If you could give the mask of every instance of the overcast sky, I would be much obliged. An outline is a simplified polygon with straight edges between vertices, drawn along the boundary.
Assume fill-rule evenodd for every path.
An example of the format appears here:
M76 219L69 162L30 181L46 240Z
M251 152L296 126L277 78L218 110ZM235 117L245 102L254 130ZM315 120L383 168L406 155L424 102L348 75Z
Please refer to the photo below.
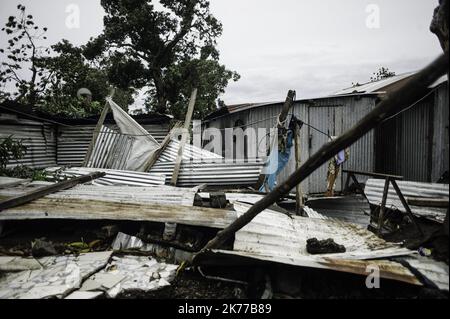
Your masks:
M442 52L437 39L428 29L434 9L439 0L320 0L211 0L211 11L222 22L224 31L219 43L222 63L241 74L241 80L230 84L222 98L227 104L284 100L288 89L296 89L298 98L308 98L332 93L340 89L351 86L352 82L366 83L373 72L381 66L387 67L398 74L420 69ZM0 0L0 21L3 25L8 16L17 13L17 3L24 4L40 26L48 26L48 45L65 38L76 44L83 44L91 37L101 33L103 11L98 0ZM80 10L80 28L67 28L66 23L71 4L77 4ZM0 38L0 46L4 47L5 40Z

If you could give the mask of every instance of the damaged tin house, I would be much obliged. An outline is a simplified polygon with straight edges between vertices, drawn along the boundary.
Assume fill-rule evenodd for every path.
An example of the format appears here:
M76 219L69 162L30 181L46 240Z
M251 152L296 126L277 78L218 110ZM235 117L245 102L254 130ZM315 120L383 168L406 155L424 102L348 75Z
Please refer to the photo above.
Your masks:
M448 266L448 79L441 74L414 96L414 102L391 110L390 99L401 90L408 90L425 70L346 89L329 96L299 101L290 90L286 102L225 106L204 118L202 129L274 129L275 134L263 136L268 149L254 157L249 150L253 143L244 137L244 156L227 158L227 148L236 148L237 138L230 144L224 139L220 150L203 147L211 141L204 135L202 144L196 146L190 133L196 90L192 94L185 122L176 124L167 116L155 114L131 118L110 97L101 115L97 118L77 120L50 118L10 105L0 106L0 138L20 139L27 148L25 158L7 163L10 167L21 165L43 169L44 181L0 176L0 298L123 298L141 296L160 298L183 298L197 296L208 298L260 298L371 297L394 296L412 298L430 290L437 296L448 296L449 285ZM378 271L382 289L370 290L366 279L374 268ZM360 127L381 109L385 111L374 129ZM351 143L345 139L358 134ZM323 154L321 163L313 160ZM268 169L276 160L275 170Z

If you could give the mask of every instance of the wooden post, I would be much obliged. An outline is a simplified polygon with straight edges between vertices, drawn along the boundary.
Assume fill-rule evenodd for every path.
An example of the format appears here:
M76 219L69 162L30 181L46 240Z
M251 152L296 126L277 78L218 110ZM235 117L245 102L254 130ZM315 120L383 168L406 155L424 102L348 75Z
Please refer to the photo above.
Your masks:
M92 152L94 148L103 125L110 108L109 103L107 100L100 116L95 128L94 129L93 136L91 140L86 154L82 165L84 167L86 167L91 156ZM112 99L114 95L115 91L114 88L111 92L110 97Z
M282 128L282 124L286 119L290 109L292 106L294 102L295 94L296 96L296 91L292 90L289 90L284 104L280 113L278 117L280 123L279 127L280 125Z
M298 124L296 122L295 127L295 154L296 166L296 170L300 168L301 160L301 148L300 129ZM301 187L301 186L300 182L296 187L296 213L299 214L301 213L303 205L303 195Z
M89 174L74 178L54 184L37 189L28 193L10 198L0 202L0 211L21 205L42 197L52 193L72 187L78 184L87 182L97 178L105 176L105 172L94 172Z
M390 178L388 177L386 177L384 187L381 205L378 218L378 230L377 232L380 237L384 221L384 215L385 207L388 195L389 186L390 182Z
M176 122L175 124L168 134L164 139L160 146L152 155L145 167L144 171L148 172L153 166L169 144L173 137L173 136L177 130L181 128L181 124L180 122Z
M283 123L286 119L290 109L294 102L294 99L297 93L293 90L289 90L287 94L287 96L277 120L279 124L277 125L278 129L283 127ZM257 186L258 190L263 183L265 184L265 174L260 174L256 187ZM270 155L271 150L269 148L268 155ZM268 191L267 187L265 187L266 191Z
M421 235L423 236L424 234L422 230L418 224L415 217L412 213L410 208L399 187L395 180L396 179L392 179L392 184L405 209L408 215Z
M238 231L249 223L256 216L262 211L274 203L298 184L304 180L313 172L341 150L349 147L359 139L387 118L407 108L428 93L428 86L446 73L449 65L449 57L448 52L439 57L429 65L413 76L401 84L398 88L394 90L371 111L349 130L336 139L324 145L284 182L278 186L255 204L249 208L249 210L238 218L226 228L218 233L201 251L216 248L222 245Z
M196 87L192 92L186 115L182 136L173 172L171 180L171 185L176 186L181 165L183 153L184 153L184 147L189 135L189 130L192 117L196 99L197 93Z

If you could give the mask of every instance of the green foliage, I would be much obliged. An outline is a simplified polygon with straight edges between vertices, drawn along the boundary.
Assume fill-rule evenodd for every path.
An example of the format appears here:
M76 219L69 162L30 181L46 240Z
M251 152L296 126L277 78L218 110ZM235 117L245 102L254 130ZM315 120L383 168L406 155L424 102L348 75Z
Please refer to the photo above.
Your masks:
M380 67L377 72L374 72L372 77L370 78L370 82L373 82L392 77L396 75L395 72L390 71L389 68L381 67Z
M129 0L102 0L101 3L106 13L103 34L87 43L83 48L84 55L90 59L101 59L108 70L108 80L121 89L134 88L147 88L147 106L150 110L162 113L170 112L178 118L184 117L186 102L193 88L198 87L198 102L196 106L196 115L200 116L215 108L215 101L231 79L235 81L239 78L237 73L228 70L218 62L219 54L216 48L216 39L222 34L222 24L210 13L208 0L181 0L177 1L161 0L162 10L157 11L151 1Z
M2 140L0 146L0 172L5 170L7 165L10 160L17 160L23 158L26 152L26 146L23 145L21 141L12 139L12 135Z
M1 99L13 99L22 103L34 105L38 100L49 81L48 74L42 64L42 57L49 53L49 49L39 45L39 41L46 39L46 27L42 28L36 25L32 15L27 14L25 6L20 5L16 6L19 11L17 17L10 16L4 28L0 29L5 33L8 45L6 49L0 49L0 60L3 61L0 66Z
M110 93L110 85L108 79L106 68L97 61L90 61L86 59L81 48L73 46L68 40L63 40L51 47L58 55L51 57L47 57L44 61L46 67L52 75L52 83L48 87L46 91L46 96L42 104L38 106L42 111L53 114L57 114L74 118L80 118L99 114L104 107L105 99ZM114 98L119 105L124 106L126 111L127 106L133 102L133 96L134 90L130 89L123 90L117 89ZM89 90L91 96L83 97L78 96L79 90L84 88Z

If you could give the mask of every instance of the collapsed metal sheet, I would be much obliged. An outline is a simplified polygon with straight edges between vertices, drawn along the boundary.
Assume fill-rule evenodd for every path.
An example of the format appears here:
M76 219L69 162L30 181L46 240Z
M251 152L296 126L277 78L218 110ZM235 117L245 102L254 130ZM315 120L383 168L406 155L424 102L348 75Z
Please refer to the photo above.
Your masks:
M231 210L177 205L166 205L134 201L90 200L82 200L71 198L42 198L32 202L16 207L4 210L0 215L0 220L26 220L49 219L90 220L118 220L159 222L164 223L168 222L196 226L201 226L221 229L227 226L236 219L236 212Z
M112 253L110 250L105 252L100 252L81 254L77 256L72 255L64 256L58 256L44 257L37 260L42 265L42 269L34 269L12 273L8 273L0 279L0 299L37 299L55 297L62 298L74 290L79 288L83 280L104 267L107 263Z
M178 181L178 186L186 186L193 187L205 183L211 186L233 185L253 185L258 181L263 165L263 161L253 161L249 162L241 161L216 159L218 160L209 159L211 160L204 160L182 161ZM175 164L172 160L171 162L158 162L151 168L150 173L162 174L166 175L168 181L170 181Z
M219 256L234 256L299 266L334 270L367 275L366 268L369 264L380 267L382 277L420 285L420 281L406 268L398 263L387 260L376 260L396 256L408 256L416 252L401 247L397 244L384 241L368 231L357 225L343 222L338 220L312 218L296 216L290 216L266 210L254 218L251 222L236 233L233 251L221 250L212 250L215 259ZM306 250L306 240L314 237L320 240L331 238L337 243L346 246L346 252L342 253L314 255L309 254ZM234 206L239 216L246 212L251 205L236 202ZM208 259L208 255L204 257L199 256L196 260Z
M182 160L192 160L215 159L222 159L223 157L219 155L197 147L190 144L185 144L182 157ZM176 161L180 145L180 141L176 139L172 139L159 157L157 162L167 162Z
M405 198L411 197L434 198L449 199L449 184L425 183L406 181L396 181L401 191ZM385 179L368 179L364 191L364 192L370 204L378 206L381 205L383 195ZM438 222L443 223L447 210L446 208L424 207L412 205L409 205L413 214L422 217ZM402 212L407 213L401 202L392 185L390 184L386 203L386 207L392 209L397 209Z
M92 181L91 183L95 185L109 185L144 186L165 185L166 176L162 174L154 174L150 173L120 170L105 169L81 167L77 168L66 168L54 167L52 168L47 168L46 173L48 178L54 178L55 176L59 179L75 177L90 174L90 173L100 171L105 173L105 176Z
M327 197L309 198L305 204L311 209L325 217L332 218L359 225L366 228L370 223L370 207L368 202L363 196L343 196L341 197Z
M109 297L114 298L119 294L131 290L140 290L145 292L159 289L170 285L170 283L175 277L177 265L161 263L151 257L141 256L126 256L122 257L114 256L109 264L101 271L93 275L87 280L83 284L80 291L105 291Z
M78 185L70 189L57 192L46 196L46 198L62 200L67 199L77 199L82 201L87 200L94 200L121 203L158 204L165 205L170 205L193 206L196 191L188 188L181 188L165 186L163 187L139 187L117 186Z

